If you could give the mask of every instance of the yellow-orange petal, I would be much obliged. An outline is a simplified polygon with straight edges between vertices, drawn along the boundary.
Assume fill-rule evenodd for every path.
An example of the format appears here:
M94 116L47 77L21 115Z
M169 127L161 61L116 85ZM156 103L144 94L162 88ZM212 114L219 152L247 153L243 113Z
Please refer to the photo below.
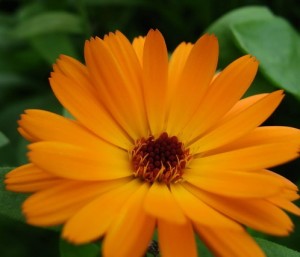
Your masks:
M219 119L231 109L247 90L254 78L258 67L258 62L247 54L246 56L239 58L228 66L215 78L203 100L199 106L197 111L190 121L183 133L191 140L196 137L202 134L215 124Z
M231 151L209 156L201 157L200 156L192 160L190 167L196 170L204 170L208 171L213 170L257 170L275 166L283 163L289 161L298 157L298 144L289 142L280 142L276 143L273 143L261 145L253 146L237 149Z
M268 201L285 210L296 215L300 216L300 209L299 207L280 195L278 196L274 196L267 199Z
M79 85L79 82L59 73L55 72L51 74L50 83L53 90L57 98L68 111L84 126L103 139L113 144L126 149L131 145L131 141L121 127L113 119L101 104L95 93L89 90L89 87Z
M212 208L208 205L192 194L192 193L185 189L183 183L171 184L171 191L175 198L178 203L185 213L193 222L206 226L213 227L217 229L220 228L224 228L237 230L241 230L242 228L238 223L230 219L224 215Z
M239 256L248 257L263 257L267 256L264 253L251 236L248 235L246 231L242 230L238 231L225 229L218 229L218 230L211 228L206 227L202 227L198 225L195 225L196 230L202 239L209 248L216 256L229 257L241 257Z
M259 198L266 197L274 195L280 191L283 187L282 183L278 179L268 175L256 173L239 171L219 170L210 171L206 172L202 170L191 169L184 174L183 178L191 184L203 190L220 195L237 198Z
M131 44L128 41L119 31L115 34L111 33L103 39L95 38L85 44L85 59L91 80L98 93L99 101L113 118L124 130L128 134L132 140L135 140L148 132L142 95L141 84L142 82L141 69Z
M164 220L158 219L158 226L159 248L161 253L163 257L180 257L184 256L193 257L197 257L197 250L194 235L193 229L190 221L184 224L174 224Z
M179 45L176 48L172 54L170 58L168 72L168 95L171 99L176 88L177 89L179 77L180 77L185 66L187 58L189 57L191 50L192 49L194 45L190 43L186 43L184 42Z
M300 130L295 128L290 127L278 126L264 126L262 127L258 127L253 130L246 135L239 139L226 145L217 148L212 150L205 153L205 155L212 155L237 149L253 146L272 143L281 142L286 142L295 143L299 142L300 146Z
M149 191L146 196L145 200L144 205L146 212L155 217L161 219L171 222L181 224L185 223L187 220L181 209L174 198L167 185L158 183L153 183L151 186Z
M73 217L68 220L65 225L62 233L63 237L72 242L77 244L89 242L98 238L106 232L109 227L111 223L118 215L120 210L125 203L128 198L140 188L141 185L136 179L113 190L109 190L109 191L102 195L101 195L91 202L90 202L79 211L73 215Z
M103 242L103 255L107 257L129 257L127 256L135 257L139 257L144 255L154 232L155 224L155 219L145 213L143 206L143 200L149 188L148 184L142 184L138 190L131 196L122 208L109 228Z
M128 154L124 151L110 145L99 147L98 151L74 145L58 142L40 142L29 145L30 152L28 154L30 161L38 167L57 176L71 179L87 181L100 180L108 180L131 176L131 170Z
M269 94L248 108L234 116L231 119L199 138L195 138L195 139L191 141L195 143L191 146L196 149L196 151L201 152L208 151L229 143L245 135L258 126L268 118L274 111L278 106L280 102L283 98L282 91L280 90Z
M26 164L19 167L13 170L6 174L5 182L7 190L18 192L33 192L37 191L60 184L64 179L59 178L55 176L40 169L34 165L30 164Z
M78 86L84 87L88 88L88 90L94 93L96 93L96 91L92 84L91 84L88 71L85 65L84 65L75 59L69 56L64 55L60 55L59 58L56 63L55 66L59 68L58 70L54 69L55 72L61 73L67 77L71 78L73 80L78 82Z
M171 134L177 135L192 117L197 109L207 91L216 70L218 58L218 42L215 36L206 34L199 39L191 49L188 57L186 58L186 62L184 66L178 75L178 80L176 84L170 86L174 87L169 110L167 131Z
M144 49L145 37L140 36L135 38L134 39L132 43L133 49L134 49L139 61L141 66L143 65L143 55Z
M77 122L47 111L39 110L26 110L24 114L21 115L21 120L18 122L22 129L31 135L37 140L34 141L56 141L68 143L87 147L93 149L97 149L101 143L103 144L102 140Z
M168 54L166 45L163 37L161 33L157 30L150 30L147 35L145 41L144 45L143 58L143 69L142 73L143 79L143 86L144 100L146 108L147 116L151 134L156 135L162 132L164 127L165 122L166 110L166 99L168 75Z
M274 235L281 235L279 236L288 235L292 231L293 225L289 217L280 209L273 204L264 199L241 199L231 198L220 196L203 191L189 185L185 185L187 189L200 199L207 203L209 205L225 215L245 225L257 230Z

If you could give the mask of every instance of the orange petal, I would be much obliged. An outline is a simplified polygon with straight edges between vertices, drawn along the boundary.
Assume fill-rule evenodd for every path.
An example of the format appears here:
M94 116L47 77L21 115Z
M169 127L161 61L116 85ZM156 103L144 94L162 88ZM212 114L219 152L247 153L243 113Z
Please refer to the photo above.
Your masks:
M168 72L168 54L166 45L163 37L161 33L157 30L150 30L146 37L144 46L143 59L143 85L144 99L146 107L147 116L150 128L151 134L153 135L157 135L162 132L165 121L166 109L166 100Z
M287 211L296 215L300 216L300 209L299 207L288 200L281 196L274 196L267 199L267 200L272 203L281 208Z
M220 230L212 229L207 227L203 227L195 225L197 231L201 238L210 249L216 256L229 257L241 257L239 256L248 257L264 257L266 256L251 236L250 236L243 230L238 231L234 230L226 230L224 229Z
M293 230L293 225L290 219L284 212L274 205L263 199L239 199L223 197L219 196L209 193L207 193L192 186L187 185L186 188L196 196L218 211L231 218L254 229L267 233L274 235L287 235Z
M127 153L115 147L113 147L107 144L107 147L100 146L98 151L96 151L81 147L69 144L56 142L40 142L29 145L29 149L32 151L28 153L29 158L33 164L40 168L57 176L71 179L88 181L97 180L108 180L131 176L131 170L129 158Z
M132 45L134 50L135 50L137 56L141 66L142 64L143 66L143 55L144 49L145 37L140 36L135 38L134 39Z
M280 142L295 142L293 143L299 142L300 146L300 130L295 128L290 127L278 126L265 126L263 127L258 127L253 130L249 133L243 137L231 143L215 149L205 153L207 155L211 155L215 154L229 151L241 148L259 145Z
M199 39L192 48L184 66L181 71L177 70L179 72L177 82L173 87L175 86L171 101L168 119L168 131L172 134L177 135L191 118L201 102L212 80L216 70L218 58L218 42L215 36L206 34ZM186 52L190 49L187 47ZM177 116L180 112L180 117Z
M205 157L200 157L193 159L189 165L191 169L192 168L196 170L203 170L207 171L214 170L257 170L275 166L286 162L294 159L298 157L298 144L289 142L279 142L277 143L267 144L248 147L218 154Z
M91 80L98 92L99 100L115 121L124 129L131 139L135 140L145 135L148 131L145 114L141 85L142 84L141 69L138 60L130 43L119 31L115 34L111 33L102 40L99 38L94 39L85 45L85 57Z
M113 190L111 190L106 193L101 195L78 211L72 218L68 220L63 229L63 237L72 242L78 244L83 243L90 242L98 238L106 232L108 228L111 223L117 216L121 208L129 197L134 193L140 188L140 184L136 179L126 184Z
M167 102L168 110L169 112L170 103L172 100L174 96L173 96L176 91L178 84L179 78L181 75L187 59L193 47L193 44L189 43L185 43L183 42L175 49L170 58L169 64L168 75L168 83Z
M190 222L181 225L167 222L167 221L158 219L158 228L159 246L162 256L167 257L180 257L184 256L193 257L197 257L197 250L192 226Z
M131 145L131 141L123 130L106 111L99 101L96 94L89 89L90 86L80 85L77 81L58 73L55 72L51 74L50 83L53 90L57 98L72 115L82 124L87 128L103 139L123 148L126 149Z
M181 209L178 205L166 184L154 183L151 186L149 191L145 199L145 205L144 205L146 212L155 217L166 220L170 222L174 222L177 223L182 224L186 222L186 218L183 213Z
M184 132L190 139L192 139L202 134L215 124L219 119L231 109L246 91L252 82L256 74L258 66L258 62L252 57L247 55L234 61L228 66L215 78L203 100L199 106L197 111L186 128Z
M55 176L40 169L34 165L30 164L26 164L19 167L13 170L6 174L5 185L6 183L6 189L11 191L20 192L33 192L37 191L54 186L61 183L64 179L59 178Z
M23 211L25 214L28 221L32 224L42 226L48 226L57 225L64 222L76 213L81 208L98 196L108 191L113 189L126 182L126 180L117 180L105 182L88 182L66 181L32 195L28 198L26 200L23 205Z
M98 148L102 141L101 139L82 126L77 122L68 119L56 114L47 111L39 110L26 110L25 114L21 115L21 119L18 124L22 127L22 129L34 137L38 141L58 141L77 145L81 146L85 146L93 149Z
M247 109L233 117L225 123L217 127L207 134L192 141L195 142L193 146L198 152L202 152L217 148L221 146L229 143L245 135L258 126L263 122L272 114L279 104L283 97L281 89L272 93L263 98Z
M131 256L134 257L139 257L144 255L154 232L155 224L155 219L145 213L143 206L143 200L149 188L147 184L144 183L126 202L109 228L103 242L103 254L107 257L116 257L114 256L123 257Z
M226 170L220 171L213 171L205 172L202 170L197 170L191 169L184 174L184 179L190 183L204 190L217 194L230 197L245 198L258 198L270 196L274 195L280 191L283 187L283 184L276 178L270 175L256 173L236 171L230 171Z
M218 212L196 197L190 192L184 188L184 186L179 183L176 184L171 184L171 191L175 198L178 203L188 217L196 223L217 228L225 228L241 230L241 226L234 221L228 218L222 214Z
M94 93L96 93L95 89L90 82L89 74L87 68L81 63L75 59L71 57L64 55L60 55L60 57L55 65L59 68L58 73L61 73L67 77L71 78L73 80L78 82L78 86L85 87L90 91Z

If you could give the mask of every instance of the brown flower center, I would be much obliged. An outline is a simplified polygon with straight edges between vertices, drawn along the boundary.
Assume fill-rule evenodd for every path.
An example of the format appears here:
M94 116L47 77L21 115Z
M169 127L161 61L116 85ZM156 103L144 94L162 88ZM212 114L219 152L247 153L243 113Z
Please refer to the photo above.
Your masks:
M156 140L152 135L148 139L143 138L137 141L135 146L131 153L134 172L134 176L139 178L145 181L152 183L156 181L161 182L168 184L181 180L184 169L191 158L189 151L189 149L185 149L183 145L176 136L169 137L167 133L163 132Z

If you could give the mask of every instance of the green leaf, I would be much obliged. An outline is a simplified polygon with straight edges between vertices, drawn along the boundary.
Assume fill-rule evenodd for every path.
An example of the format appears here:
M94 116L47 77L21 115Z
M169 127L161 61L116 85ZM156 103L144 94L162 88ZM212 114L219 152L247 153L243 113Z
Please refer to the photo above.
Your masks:
M6 145L9 141L7 137L1 132L0 133L0 147Z
M259 60L261 71L274 85L291 93L300 99L300 51L300 37L297 33L287 21L281 18L274 18L262 21L254 21L241 23L233 25L233 32L237 43L244 52L252 54Z
M300 257L300 253L296 251L290 249L284 246L268 241L264 239L255 238L256 241L263 250L266 253L267 257Z
M231 28L233 25L241 23L248 21L261 21L270 19L274 17L268 8L264 7L256 6L252 6L250 7L243 7L232 11L226 14L213 23L207 30L207 32L215 34L218 38L220 46L220 63L221 67L223 67L241 55L240 51L237 48L234 43Z
M114 5L123 6L141 6L146 5L150 3L152 3L147 0L85 0L85 4L89 5L106 6Z
M48 12L36 15L26 19L22 21L18 25L12 32L13 36L14 34L17 39L25 39L40 35L45 35L45 34L62 32L65 33L72 33L79 34L83 32L83 28L80 17L76 15L65 12Z
M63 54L78 58L76 51L73 44L72 43L70 38L66 35L59 33L55 33L57 34L49 34L41 36L37 36L30 38L30 42L33 47L51 66L59 56L61 54Z
M98 245L94 244L89 244L81 245L77 246L70 243L62 239L60 241L60 257L95 257L100 256L100 248Z
M5 179L5 174L14 168L6 167L0 167L0 179L3 183L0 183L0 214L17 220L24 221L24 218L21 211L21 205L24 200L25 200L26 196L25 194L16 193L8 191L5 189L5 185L3 182Z

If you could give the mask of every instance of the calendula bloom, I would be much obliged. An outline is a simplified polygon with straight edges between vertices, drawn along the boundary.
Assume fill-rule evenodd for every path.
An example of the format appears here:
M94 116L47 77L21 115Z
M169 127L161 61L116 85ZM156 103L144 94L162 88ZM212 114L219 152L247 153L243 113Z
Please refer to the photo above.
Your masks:
M273 235L286 236L293 230L293 224L284 210L299 215L300 211L291 201L298 199L297 188L291 181L267 169L299 157L300 133L298 129L280 126L260 126L272 113L284 97L281 90L240 99L253 81L258 67L257 59L248 55L238 58L215 77L218 55L218 42L214 35L204 35L195 44L183 43L179 45L169 59L164 38L158 30L150 30L146 37L135 38L132 45L125 36L119 32L109 34L102 39L95 37L85 43L85 65L68 56L61 56L55 65L50 81L53 90L60 103L75 117L71 119L49 112L40 110L26 110L19 122L21 134L31 142L28 155L30 163L17 168L8 174L5 181L8 190L33 193L24 203L22 209L29 224L40 226L50 226L63 224L62 237L76 244L87 243L103 238L103 255L107 257L139 257L144 255L154 233L157 229L159 247L163 257L189 257L198 256L194 235L197 234L216 256L232 257L237 256L257 257L265 255L246 231L247 227Z

